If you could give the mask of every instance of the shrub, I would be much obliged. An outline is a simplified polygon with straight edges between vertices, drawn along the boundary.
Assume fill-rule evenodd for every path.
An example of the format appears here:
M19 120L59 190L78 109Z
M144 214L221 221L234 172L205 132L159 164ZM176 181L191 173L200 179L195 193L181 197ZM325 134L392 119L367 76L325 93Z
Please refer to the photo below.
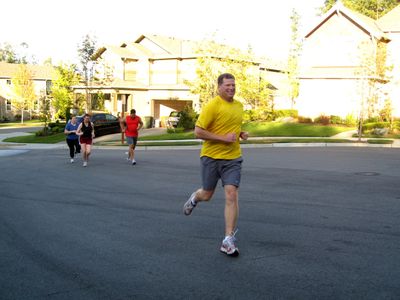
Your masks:
M274 118L274 113L270 111L262 109L250 109L252 110L248 110L244 111L244 114L243 119L245 122L258 121L272 121Z
M388 122L373 122L369 123L364 123L363 126L362 131L364 132L373 130L378 128L381 129L388 128L390 127L390 123Z
M344 121L344 124L347 126L355 126L357 124L357 120L352 114L348 114L350 115L347 115Z
M198 116L191 106L187 105L183 110L181 113L181 114L177 127L181 127L187 130L189 130L194 129Z
M323 125L327 125L330 124L330 116L322 115L321 115L315 119L314 122L314 123L318 123Z
M47 136L52 134L52 130L48 127L44 127L43 129L36 132L35 133L36 136Z
M300 116L296 119L298 119L298 123L310 124L313 123L312 119L307 117Z
M272 113L273 117L273 119L289 117L297 118L298 116L298 111L294 109L283 109L279 110L276 110Z
M330 123L333 124L342 124L344 123L343 119L339 116L331 115L330 118Z
M400 130L400 121L396 121L394 122L393 123L393 129Z

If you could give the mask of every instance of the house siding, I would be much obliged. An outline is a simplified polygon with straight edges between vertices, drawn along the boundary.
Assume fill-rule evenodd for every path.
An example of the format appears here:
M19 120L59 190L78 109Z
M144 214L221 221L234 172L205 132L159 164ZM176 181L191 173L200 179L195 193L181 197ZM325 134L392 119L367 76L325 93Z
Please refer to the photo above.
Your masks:
M116 115L128 112L131 108L135 108L138 115L154 117L162 125L165 118L174 110L182 110L186 105L190 105L196 112L200 110L199 96L191 93L186 81L192 81L196 79L197 57L194 51L194 47L198 46L198 42L188 41L181 41L176 39L157 36L142 36L133 43L124 44L119 47L111 46L100 48L97 53L96 74L100 81L89 87L90 93L102 92L111 94L105 105L105 109ZM85 86L77 86L73 88L75 94L85 94ZM269 71L261 71L259 64L254 64L252 72L256 73L269 73ZM218 59L214 60L218 63Z
M350 115L359 116L361 107L366 107L365 103L371 90L368 85L368 78L375 78L377 87L375 92L379 99L375 106L376 112L383 107L384 100L389 97L392 101L394 109L393 114L398 117L400 116L399 86L399 72L400 60L399 55L400 51L398 35L392 34L385 37L385 33L376 31L372 19L367 22L365 18L358 20L356 14L352 15L347 9L341 9L338 5L320 19L321 21L306 37L303 49L303 53L300 63L300 94L297 100L297 107L300 115L314 118L320 115L335 115L343 117ZM386 77L379 77L382 75L375 65L376 61L381 58L380 51L387 51L386 66L394 66L393 72Z

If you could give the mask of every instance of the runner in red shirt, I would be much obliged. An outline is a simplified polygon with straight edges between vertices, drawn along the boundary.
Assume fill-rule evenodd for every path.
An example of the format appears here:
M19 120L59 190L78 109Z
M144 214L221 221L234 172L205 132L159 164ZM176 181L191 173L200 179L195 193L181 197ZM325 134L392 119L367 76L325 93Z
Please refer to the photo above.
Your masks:
M136 163L136 161L134 157L134 151L137 143L138 135L138 131L143 127L143 123L140 117L136 115L136 110L131 108L130 115L126 116L124 121L122 123L121 121L121 126L122 132L125 132L126 139L128 146L129 144L129 150L128 159L134 166Z

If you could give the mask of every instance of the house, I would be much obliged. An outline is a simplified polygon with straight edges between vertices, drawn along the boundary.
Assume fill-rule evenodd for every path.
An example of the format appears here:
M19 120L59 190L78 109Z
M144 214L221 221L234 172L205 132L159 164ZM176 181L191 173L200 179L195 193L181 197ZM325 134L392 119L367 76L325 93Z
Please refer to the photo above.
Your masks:
M12 99L12 80L18 72L19 64L15 64L3 62L0 62L0 121L7 120L14 120L16 116L21 114L21 112L16 110L13 106ZM31 73L34 88L37 99L35 105L35 113L38 113L39 109L39 99L42 97L47 97L50 93L51 84L53 76L53 67L38 65L26 65ZM24 118L28 112L24 111Z
M328 12L323 15L315 26L306 34L300 64L300 94L296 102L296 106L301 116L316 117L323 115L334 115L342 117L352 116L356 118L361 116L366 117L376 114L384 107L386 101L390 99L394 116L400 117L400 71L400 5L376 21L370 18L344 7L339 0Z
M196 112L200 110L199 96L191 93L185 81L193 81L196 77L197 60L200 55L197 51L203 42L183 40L175 38L153 35L142 35L133 42L122 44L118 46L114 45L105 46L99 49L94 56L95 62L95 73L98 80L87 85L73 86L75 95L89 93L93 95L92 99L101 95L106 110L116 115L128 112L131 108L135 108L138 114L145 117L154 118L155 124L163 126L165 120L171 111L183 109L186 105L190 105ZM277 86L284 80L278 80L279 75L285 77L284 73L274 68L268 68L260 61L253 61L254 72L262 72L266 80L272 79ZM209 55L218 60L212 52L201 55ZM219 47L229 47L220 44ZM280 89L274 85L275 90Z

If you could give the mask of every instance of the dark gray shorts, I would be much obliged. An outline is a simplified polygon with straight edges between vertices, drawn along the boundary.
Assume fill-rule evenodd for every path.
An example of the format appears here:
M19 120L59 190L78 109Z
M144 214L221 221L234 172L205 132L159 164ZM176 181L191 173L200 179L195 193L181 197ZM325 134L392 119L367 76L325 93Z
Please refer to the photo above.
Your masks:
M213 159L209 157L204 156L200 158L201 164L202 188L205 190L214 190L220 178L223 186L228 185L233 185L239 188L241 176L241 165L243 160L241 157L233 160Z
M127 135L126 140L128 145L133 145L134 147L136 146L138 137L128 137Z

